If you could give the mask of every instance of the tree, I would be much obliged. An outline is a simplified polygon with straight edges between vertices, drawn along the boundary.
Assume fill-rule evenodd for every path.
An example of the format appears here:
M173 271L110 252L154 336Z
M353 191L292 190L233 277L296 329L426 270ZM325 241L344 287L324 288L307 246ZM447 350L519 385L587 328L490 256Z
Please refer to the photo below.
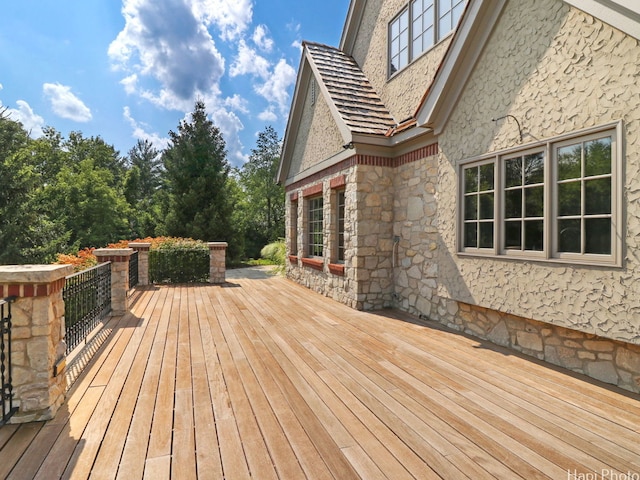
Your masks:
M132 233L132 237L144 237L158 235L158 224L162 223L161 218L159 191L162 180L162 163L160 152L154 148L152 143L146 140L138 140L137 144L128 152L128 162L130 166L125 176L124 185L124 194L132 209L130 221L130 226Z
M170 144L163 154L162 158L165 169L166 186L169 194L169 210L166 216L166 230L169 235L187 237L208 241L229 241L229 247L233 252L231 219L232 209L227 184L230 168L226 156L226 144L219 129L208 119L204 102L197 100L190 121L181 121L177 133L170 131Z
M62 223L54 221L48 217L40 201L40 192L51 180L50 174L55 153L46 139L32 140L19 122L13 121L7 118L0 118L0 179L2 185L0 195L0 263L46 263L53 260L56 254L68 247L69 233Z
M285 233L284 213L285 195L284 188L276 183L275 179L280 160L281 142L274 128L268 125L264 131L259 133L255 149L252 150L248 162L244 164L239 174L241 187L246 195L246 202L243 202L244 218L243 223L246 249L249 256L257 258L262 247L283 237Z

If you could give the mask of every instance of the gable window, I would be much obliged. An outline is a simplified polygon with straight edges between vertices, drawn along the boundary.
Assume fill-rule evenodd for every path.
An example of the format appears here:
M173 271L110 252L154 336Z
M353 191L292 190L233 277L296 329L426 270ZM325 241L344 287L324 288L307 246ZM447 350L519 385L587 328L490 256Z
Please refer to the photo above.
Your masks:
M308 199L308 257L323 257L323 196L318 196Z
M389 25L389 76L405 67L419 56L441 40L455 28L462 14L466 0L412 0L409 4Z
M497 255L590 263L620 264L621 240L621 161L618 146L619 125L599 130L592 130L576 136L566 136L536 145L526 150L500 154L463 164L460 171L461 210L460 227L460 252L483 255Z

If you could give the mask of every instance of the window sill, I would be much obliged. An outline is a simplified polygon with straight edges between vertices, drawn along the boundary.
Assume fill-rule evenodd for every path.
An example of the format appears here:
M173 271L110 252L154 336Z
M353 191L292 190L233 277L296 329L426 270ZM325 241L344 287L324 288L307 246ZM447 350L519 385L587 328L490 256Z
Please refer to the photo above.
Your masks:
M335 264L331 263L328 265L329 271L330 273L336 275L340 276L344 276L344 264Z
M297 255L288 255L288 259L291 264L293 264L297 265L298 263L298 259Z
M307 266L316 270L321 271L323 270L324 262L322 259L306 258L302 258L300 259L303 265Z
M544 265L555 264L607 268L613 268L615 269L623 267L622 261L611 258L604 259L588 258L560 258L554 257L548 258L544 256L536 255L527 256L505 255L501 255L490 253L468 252L457 252L458 258L482 258L494 260L511 261L521 263L536 263Z

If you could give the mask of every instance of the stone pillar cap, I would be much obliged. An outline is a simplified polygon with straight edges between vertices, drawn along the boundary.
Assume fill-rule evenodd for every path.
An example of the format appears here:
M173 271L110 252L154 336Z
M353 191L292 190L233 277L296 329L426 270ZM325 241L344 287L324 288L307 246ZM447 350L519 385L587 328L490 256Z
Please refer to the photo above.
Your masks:
M73 266L65 264L52 264L50 265L0 265L0 283L38 283L36 284L52 283L73 273Z
M141 248L150 247L152 243L148 242L129 242L128 245L130 248L141 247Z
M212 247L227 247L229 243L225 242L208 242L208 246L211 248Z
M129 256L133 254L133 248L121 248L115 249L111 248L102 248L100 249L95 249L93 253L97 256Z

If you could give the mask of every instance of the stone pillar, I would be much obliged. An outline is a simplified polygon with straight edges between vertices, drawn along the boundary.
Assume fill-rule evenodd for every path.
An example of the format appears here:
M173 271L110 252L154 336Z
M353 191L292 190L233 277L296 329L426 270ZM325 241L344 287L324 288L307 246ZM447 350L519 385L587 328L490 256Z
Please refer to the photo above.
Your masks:
M73 273L73 267L69 265L0 265L0 297L17 296L12 306L12 380L14 399L14 406L18 406L18 412L11 418L10 423L19 423L48 420L54 417L60 405L64 402L67 385L64 369L66 355L63 291L66 276Z
M149 284L149 252L151 243L139 242L132 242L128 244L129 247L138 252L138 284L141 286Z
M114 249L103 248L94 250L94 254L97 258L99 263L111 262L111 293L112 315L124 315L128 310L129 271L129 259L133 252L132 248Z
M226 249L228 245L226 242L209 242L208 244L210 252L210 278L209 283L218 284L225 282L226 265L225 261Z

